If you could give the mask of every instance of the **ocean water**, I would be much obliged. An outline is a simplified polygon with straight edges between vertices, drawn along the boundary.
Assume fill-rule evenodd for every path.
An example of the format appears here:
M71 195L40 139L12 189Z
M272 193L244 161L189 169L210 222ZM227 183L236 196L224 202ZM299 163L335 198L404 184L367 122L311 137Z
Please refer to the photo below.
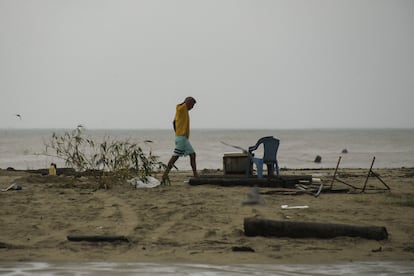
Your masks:
M387 168L414 167L414 129L314 129L248 130L236 129L232 130L212 129L196 129L191 132L190 140L197 154L197 163L198 169L222 169L223 155L227 153L241 151L226 144L247 148L255 143L260 137L272 135L280 140L278 155L279 167L284 168L335 168L339 157L342 156L340 168L369 168L375 155L375 161L374 168ZM48 168L52 161L60 167L64 166L63 161L53 157L45 155L46 144L50 139L53 132L60 134L71 130L57 129L0 129L0 168L12 167L16 169L33 169ZM84 129L84 135L99 142L105 137L120 140L127 140L138 143L145 149L160 157L160 161L167 163L174 147L174 134L172 130L142 130L138 129L122 130L109 129L105 130ZM189 157L182 157L175 163L180 170L190 170ZM322 163L313 162L317 155L322 156ZM347 154L342 153L343 148L348 150ZM146 140L152 140L150 144L143 142ZM260 155L261 149L256 152Z

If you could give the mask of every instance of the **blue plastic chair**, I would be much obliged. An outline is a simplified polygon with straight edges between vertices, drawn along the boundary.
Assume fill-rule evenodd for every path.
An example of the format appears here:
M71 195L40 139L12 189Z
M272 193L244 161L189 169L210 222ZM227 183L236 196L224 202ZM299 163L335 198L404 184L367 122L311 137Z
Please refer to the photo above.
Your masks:
M277 153L280 141L272 136L267 136L259 139L255 145L248 148L248 162L247 166L246 171L247 176L250 176L251 172L251 168L252 162L256 165L257 170L257 174L259 178L263 178L263 164L267 164L268 176L270 177L274 175L274 171L276 170L276 175L279 176L279 167L277 159ZM259 158L255 157L253 151L257 150L257 149L262 143L264 148L264 153L263 158Z

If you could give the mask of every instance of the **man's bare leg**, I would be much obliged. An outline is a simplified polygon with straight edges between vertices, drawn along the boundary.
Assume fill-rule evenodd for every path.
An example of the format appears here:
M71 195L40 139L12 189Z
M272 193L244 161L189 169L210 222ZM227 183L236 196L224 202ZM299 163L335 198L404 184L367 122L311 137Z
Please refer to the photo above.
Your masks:
M196 153L194 152L195 153L190 154L190 165L191 165L194 177L198 177L198 175L196 163Z
M177 160L178 160L179 156L172 156L169 161L167 165L167 167L162 177L162 179L161 183L164 184L169 184L170 181L169 180L168 175L170 171L174 165Z

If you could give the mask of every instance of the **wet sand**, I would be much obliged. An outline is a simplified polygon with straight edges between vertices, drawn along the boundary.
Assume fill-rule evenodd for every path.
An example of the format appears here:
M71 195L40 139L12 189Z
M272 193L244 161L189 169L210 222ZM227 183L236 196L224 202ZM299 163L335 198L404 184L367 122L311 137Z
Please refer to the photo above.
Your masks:
M171 172L171 185L149 189L136 189L127 183L110 185L110 190L96 189L97 183L94 177L48 176L21 171L0 170L0 188L4 189L14 182L24 189L0 192L0 260L4 262L146 262L228 264L296 264L391 261L414 261L414 169L375 169L392 191L378 191L371 188L385 188L378 179L371 177L368 182L368 190L364 193L352 190L348 193L323 193L317 198L309 194L291 194L275 193L275 188L259 188L260 196L264 203L257 205L241 205L251 191L250 187L227 187L212 185L191 186L186 182L191 176L190 172ZM248 237L244 235L243 220L247 217L252 217L277 220L348 224L362 226L385 226L389 235L388 239L379 241L355 237L338 237L329 239L274 237ZM67 239L69 234L96 235L124 235L130 242L74 242ZM342 180L357 187L362 187L367 175L367 169L339 169L339 175ZM334 169L318 170L282 170L281 175L310 174L321 179L325 186L330 185ZM281 205L297 206L308 205L306 209L282 209ZM334 189L350 188L335 180ZM247 248L252 250L235 252L235 248Z

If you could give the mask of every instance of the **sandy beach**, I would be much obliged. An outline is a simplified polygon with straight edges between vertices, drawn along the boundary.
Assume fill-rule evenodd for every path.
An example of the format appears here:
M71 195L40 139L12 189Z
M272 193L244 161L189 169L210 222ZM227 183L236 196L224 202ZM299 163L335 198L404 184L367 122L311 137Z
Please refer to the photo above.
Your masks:
M414 261L414 168L375 170L392 190L388 191L370 190L375 187L384 188L383 184L372 176L368 182L368 189L364 194L357 191L334 193L323 192L319 197L304 193L292 194L276 192L274 188L259 188L262 204L252 205L242 205L252 187L240 186L226 187L214 185L190 186L187 181L191 176L190 172L171 172L171 185L149 189L136 189L127 183L110 185L110 189L97 189L95 177L51 176L25 171L12 171L0 170L0 188L4 189L16 182L23 189L0 192L0 260L7 262L25 262L29 261L66 262L108 261L115 262L175 262L221 264L253 263L282 264L332 263L359 261ZM388 239L379 241L356 237L337 237L329 239L276 237L249 237L244 234L243 220L247 217L251 217L275 220L349 224L360 226L385 226L389 235ZM72 234L87 235L123 235L130 241L108 242L68 241L67 236ZM361 188L367 175L367 169L339 169L340 179ZM314 170L282 170L281 175L312 175L318 178L326 185L330 185L334 169ZM281 205L298 206L309 206L305 209L282 209ZM335 180L334 188L350 188ZM248 251L237 251L246 247Z

